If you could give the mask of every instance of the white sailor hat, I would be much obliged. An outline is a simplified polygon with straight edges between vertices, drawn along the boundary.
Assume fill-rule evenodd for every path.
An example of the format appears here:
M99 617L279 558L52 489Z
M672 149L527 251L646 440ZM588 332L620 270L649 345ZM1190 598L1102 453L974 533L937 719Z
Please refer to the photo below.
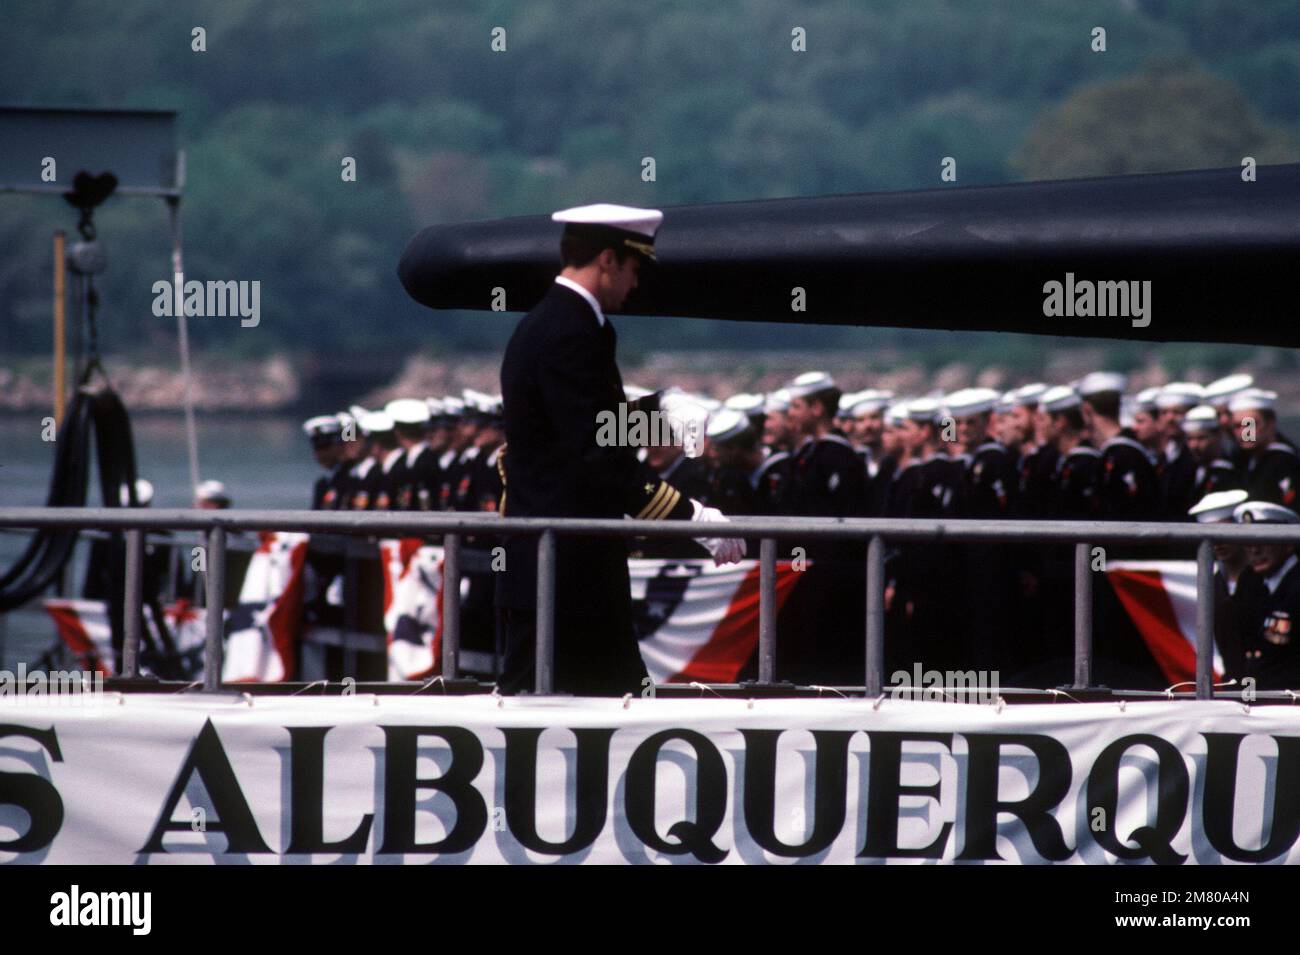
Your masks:
M464 413L465 409L465 405L463 400L455 396L445 396L442 401L445 416L455 417Z
M887 426L899 426L907 417L906 413L908 400L904 399L890 404L886 407L884 415L885 422Z
M894 398L893 392L885 390L867 389L857 394L850 408L850 414L854 417L883 411Z
M1278 396L1276 392L1251 387L1244 390L1235 395L1228 403L1228 409L1232 412L1251 410L1273 410Z
M785 412L789 409L791 396L786 388L782 388L766 394L764 405L764 409L765 413Z
M1063 412L1080 406L1081 399L1078 393L1071 387L1062 385L1046 389L1039 398L1038 405L1041 410L1049 414Z
M1293 524L1300 523L1300 515L1289 508L1274 503L1262 501L1247 501L1237 506L1233 513L1233 519L1238 523L1254 523Z
M1203 404L1190 409L1183 417L1182 427L1185 432L1199 432L1216 429L1219 424L1217 409L1209 405Z
M493 396L466 387L462 392L466 410L480 416L491 416L494 402Z
M1087 398L1097 394L1110 393L1122 393L1127 386L1127 378L1123 373L1098 371L1085 375L1079 382L1076 389L1082 398Z
M1190 382L1172 382L1162 387L1155 398L1155 406L1159 409L1190 408L1200 403L1203 397L1203 389L1200 385Z
M1210 493L1206 495L1188 511L1188 515L1196 518L1199 523L1233 522L1235 509L1249 498L1248 491L1235 489Z
M1017 403L1014 390L1001 394L994 406L994 411L1003 414L1008 413L1017 406Z
M764 395L759 394L743 393L730 396L723 403L723 407L740 412L745 415L752 416L764 413L765 403Z
M368 410L361 406L353 403L348 410L354 420L358 421L368 413Z
M444 404L441 399L434 397L426 397L425 402L429 412L431 419L437 418L443 416L444 412Z
M135 483L135 490L136 506L144 507L150 504L154 495L154 487L150 481L138 477ZM120 487L120 502L122 507L130 506L129 486L123 483Z
M1009 394L1013 406L1022 406L1033 407L1037 405L1048 388L1046 384L1039 382L1027 384L1013 390Z
M1254 380L1252 375L1245 373L1236 373L1216 380L1206 386L1203 393L1203 399L1206 403L1219 407L1226 406L1234 396L1254 385Z
M734 409L724 408L710 416L706 432L708 438L715 442L722 443L733 440L751 431L749 418L742 412Z
M994 408L1000 397L998 392L989 388L971 387L958 390L946 396L943 401L944 408L955 418L964 418L988 412Z
M230 499L226 487L222 481L210 479L199 483L195 490L195 499L202 501L224 502L228 503Z
M1152 412L1156 407L1156 398L1160 394L1161 388L1157 386L1144 389L1136 394L1132 399L1132 407L1136 411Z
M918 422L927 423L934 423L939 419L941 412L941 406L938 400L933 398L923 397L906 402L904 413L905 418Z
M338 417L333 414L317 414L317 416L309 418L303 422L303 433L309 438L323 437L321 435L338 434L341 427L338 423Z
M556 211L551 217L553 221L565 224L565 233L607 240L614 244L620 244L655 262L654 237L663 220L663 214L660 210L605 203L598 203Z
M825 372L813 371L799 375L784 387L790 398L802 398L838 388L832 376Z
M372 411L364 415L359 422L362 429L368 434L373 434L390 431L394 428L394 421L391 415L385 411Z
M340 424L341 431L345 432L349 429L349 424L355 425L357 420L356 416L350 411L340 411L335 416Z
M426 402L414 399L394 399L386 404L384 409L392 418L396 425L423 425L430 419L430 412Z
M845 417L849 416L853 405L861 395L861 392L845 392L841 394L838 404L838 414Z
M328 440L341 434L342 426L336 415L319 415L308 419L302 425L303 431L314 442L328 443Z

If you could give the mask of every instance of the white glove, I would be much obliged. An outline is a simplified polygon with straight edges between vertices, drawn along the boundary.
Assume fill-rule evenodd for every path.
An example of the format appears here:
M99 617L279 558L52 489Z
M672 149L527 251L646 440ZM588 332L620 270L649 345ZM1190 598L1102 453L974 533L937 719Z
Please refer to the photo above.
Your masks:
M669 425L674 442L682 445L686 458L697 458L703 453L705 436L709 418L708 410L691 399L684 393L674 388L662 393L659 398L659 408Z
M741 538L732 538L711 537L694 539L711 554L717 566L738 562L745 556L746 548L745 541ZM707 523L729 523L728 518L715 508L707 507L692 499L693 515L692 520Z

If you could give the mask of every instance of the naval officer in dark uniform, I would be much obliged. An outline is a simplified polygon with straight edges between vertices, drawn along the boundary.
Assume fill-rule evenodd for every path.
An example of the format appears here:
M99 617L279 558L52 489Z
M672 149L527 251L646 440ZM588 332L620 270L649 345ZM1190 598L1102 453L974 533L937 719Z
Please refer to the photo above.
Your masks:
M600 420L617 414L626 397L615 357L616 333L605 313L620 308L637 283L638 269L654 259L653 241L663 215L660 211L602 204L560 211L551 218L566 225L561 243L562 271L544 297L520 322L507 345L501 371L506 443L501 455L504 476L503 513L508 517L690 519L706 523L727 521L720 512L691 500L637 459L636 450L625 442L599 441ZM626 542L616 538L578 539L564 535L556 541L554 688L575 695L617 695L642 692L647 678L633 627ZM497 607L502 611L506 650L499 686L502 693L517 693L535 686L536 538L517 537L506 540L506 569L498 576ZM718 563L732 563L744 556L744 542L734 538L700 540ZM635 410L659 411L674 421L678 409L661 401L643 399ZM704 420L688 422L698 433L684 436L684 443L702 450Z
M1256 678L1258 689L1292 689L1300 687L1300 584L1300 562L1294 545L1285 543L1252 544L1245 545L1246 558L1250 568L1264 584L1258 593L1252 621L1242 637L1245 653L1244 676ZM1238 523L1300 524L1300 515L1284 506L1264 501L1247 501L1236 508L1232 517Z

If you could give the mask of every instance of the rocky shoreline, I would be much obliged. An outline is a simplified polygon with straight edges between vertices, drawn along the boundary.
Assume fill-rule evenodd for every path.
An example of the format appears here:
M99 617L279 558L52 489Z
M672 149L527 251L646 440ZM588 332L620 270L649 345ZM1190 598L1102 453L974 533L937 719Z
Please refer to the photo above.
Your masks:
M354 403L373 408L395 397L458 394L464 387L492 393L498 390L499 354L486 352L440 357L418 355L386 360L376 356L363 368L347 360L329 361L318 356L298 360L282 354L260 359L204 360L195 364L193 382L194 408L205 413L308 413L332 406L340 409ZM846 391L873 386L911 395L972 385L1005 389L1035 379L1056 383L1075 379L1097 367L1098 356L1086 349L1058 352L1037 374L1004 367L979 367L957 361L927 372L909 353L875 353L867 362L860 353L815 351L803 352L651 352L623 364L625 382L656 390L670 385L721 396L744 390L771 390L811 367L831 372ZM183 409L183 383L175 362L137 363L109 356L103 362L115 387L132 413L179 414ZM32 413L53 407L50 361L30 360L0 366L0 413ZM1183 378L1206 381L1223 373L1195 367L1171 371L1156 364L1131 372L1132 390ZM1254 372L1262 385L1279 391L1284 414L1300 413L1300 380L1289 374L1243 367Z

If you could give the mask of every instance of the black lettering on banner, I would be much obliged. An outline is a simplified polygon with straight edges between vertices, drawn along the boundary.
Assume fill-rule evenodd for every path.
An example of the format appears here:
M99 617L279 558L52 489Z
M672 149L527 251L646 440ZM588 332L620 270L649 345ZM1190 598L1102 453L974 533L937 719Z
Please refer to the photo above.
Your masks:
M867 837L859 857L941 858L953 825L950 821L943 823L935 840L926 847L904 848L898 845L899 820L898 815L900 797L904 795L921 795L940 802L941 779L930 785L903 785L900 780L902 747L904 741L937 742L951 750L952 733L941 733L869 731L870 753L867 804Z
M1300 837L1300 744L1300 737L1272 736L1279 750L1274 785L1273 816L1267 827L1270 840L1258 849L1243 849L1234 842L1233 825L1240 745L1246 734L1202 732L1207 744L1206 774L1202 819L1206 837L1216 851L1232 861L1258 863L1266 862L1285 854Z
M806 841L797 845L789 845L776 838L774 825L777 745L783 730L742 730L745 743L744 811L746 828L753 839L764 850L783 857L801 857L813 855L829 847L839 835L845 821L848 747L853 731L811 730L816 744L816 765L812 833Z
M684 729L669 729L650 736L637 747L628 763L625 784L625 810L630 829L647 847L671 855L692 854L701 861L714 864L721 861L729 854L711 841L723 822L727 805L726 770L721 756L711 741L701 733ZM657 755L666 742L681 739L694 749L696 760L696 794L695 821L679 820L670 826L667 835L678 840L671 843L659 835L655 827Z
M272 851L262 838L253 815L211 719L207 719L195 740L183 764L151 834L140 853L164 853L168 851L162 841L165 833L172 831L191 832L191 820L174 821L172 816L193 774L197 773L211 800L218 821L208 821L207 831L226 833L228 853L268 853Z
M472 784L484 762L482 745L474 733L461 727L445 726L382 726L386 739L385 759L384 838L379 853L411 853L415 852L458 853L472 848L486 829L488 815L484 798ZM418 844L415 840L416 805L415 794L420 788L444 792L452 801L456 810L456 823L442 840ZM433 779L417 778L417 752L419 738L436 735L446 741L451 750L451 761L443 775Z
M538 835L536 825L536 769L539 739L543 731L541 727L504 728L500 729L505 737L505 807L507 824L514 838L527 849L544 854L567 855L581 851L593 843L604 827L607 816L609 743L616 729L610 728L571 729L577 741L576 758L575 826L572 835L563 842L549 842Z
M1149 857L1159 865L1182 864L1188 857L1173 850L1171 843L1181 827L1187 811L1189 787L1189 778L1181 752L1168 740L1149 734L1134 734L1115 741L1105 748L1092 764L1087 783L1087 805L1089 812L1100 806L1108 820L1117 820L1119 762L1128 750L1139 745L1150 747L1157 754L1158 790L1155 825L1139 826L1121 841L1114 823L1100 831L1089 831L1100 846L1121 859L1134 860ZM1124 844L1129 840L1136 844L1137 848Z
M970 733L964 734L969 752L966 792L965 821L965 844L957 859L1001 859L996 847L998 813L1010 813L1022 821L1037 852L1046 860L1059 861L1068 858L1072 853L1052 812L1068 794L1072 776L1072 767L1067 748L1057 739L1045 735ZM1013 745L1030 749L1039 766L1038 783L1025 799L1010 802L998 800L998 789L1001 749Z
M324 778L324 737L333 727L284 727L290 735L290 766L291 835L286 853L359 853L365 850L373 820L373 813L365 814L356 830L345 839L326 843L323 832Z
M61 829L64 816L63 801L55 786L48 780L36 774L0 772L0 805L16 805L30 817L30 824L26 833L8 841L0 842L0 850L15 852L31 852L41 850L50 844ZM63 762L55 728L41 730L15 724L0 724L0 739L10 736L26 737L40 744L55 762Z

